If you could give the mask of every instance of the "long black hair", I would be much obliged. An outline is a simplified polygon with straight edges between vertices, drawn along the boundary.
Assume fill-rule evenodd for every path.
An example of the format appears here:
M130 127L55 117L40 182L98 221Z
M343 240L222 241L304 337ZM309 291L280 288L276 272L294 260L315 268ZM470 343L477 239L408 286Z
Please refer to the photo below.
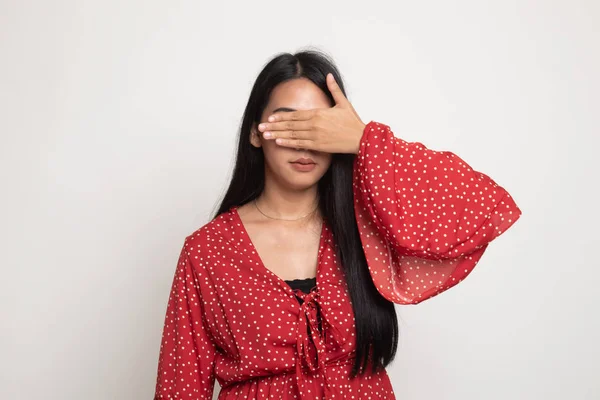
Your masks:
M385 368L394 358L398 342L398 323L394 304L381 296L375 287L369 273L355 218L352 187L354 154L336 154L332 155L331 165L318 183L318 191L320 212L330 227L336 244L336 251L345 275L355 317L356 339L356 358L351 374L352 379L359 373L365 373L369 364L373 373ZM304 50L294 54L280 53L267 63L257 77L244 112L239 137L236 160L231 181L214 217L229 210L233 206L241 206L257 198L263 192L265 181L263 150L250 145L250 133L253 123L259 123L272 91L279 83L303 77L309 79L325 93L333 106L335 103L326 83L326 73L332 73L342 92L346 95L340 73L329 55L317 50Z

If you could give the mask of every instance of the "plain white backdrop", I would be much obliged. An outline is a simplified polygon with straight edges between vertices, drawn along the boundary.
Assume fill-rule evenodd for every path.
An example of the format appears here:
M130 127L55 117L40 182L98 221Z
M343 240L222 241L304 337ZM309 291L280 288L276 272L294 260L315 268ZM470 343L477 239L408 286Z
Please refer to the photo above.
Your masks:
M519 222L492 244L471 276L451 290L417 306L398 306L401 338L396 360L387 368L398 400L600 399L599 223L600 49L600 3L596 1L481 1L255 2L147 1L0 0L0 247L0 399L150 399L153 395L164 313L179 251L185 237L208 221L229 180L241 116L256 74L273 55L313 47L327 52L335 59L345 80L349 98L364 122L374 120L390 125L396 136L439 150L450 150L509 190L524 213Z

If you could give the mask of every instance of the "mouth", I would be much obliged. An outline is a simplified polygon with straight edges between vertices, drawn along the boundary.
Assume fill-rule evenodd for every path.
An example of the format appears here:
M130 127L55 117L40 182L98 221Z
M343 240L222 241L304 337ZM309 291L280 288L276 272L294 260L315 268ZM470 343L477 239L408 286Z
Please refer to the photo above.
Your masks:
M315 164L315 163L312 159L308 158L300 158L298 159L293 161L290 163L295 163L305 165Z

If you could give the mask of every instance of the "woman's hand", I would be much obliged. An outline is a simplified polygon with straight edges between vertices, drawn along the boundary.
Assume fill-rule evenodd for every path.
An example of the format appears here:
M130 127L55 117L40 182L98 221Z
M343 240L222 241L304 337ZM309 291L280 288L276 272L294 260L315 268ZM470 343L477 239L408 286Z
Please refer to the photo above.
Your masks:
M259 124L258 129L262 132L265 139L274 139L278 145L299 149L306 149L331 153L358 153L359 145L365 126L351 104L346 98L337 84L332 74L328 72L327 79L328 87L336 103L334 107L330 108L303 110L288 112L280 112L270 115L267 122Z

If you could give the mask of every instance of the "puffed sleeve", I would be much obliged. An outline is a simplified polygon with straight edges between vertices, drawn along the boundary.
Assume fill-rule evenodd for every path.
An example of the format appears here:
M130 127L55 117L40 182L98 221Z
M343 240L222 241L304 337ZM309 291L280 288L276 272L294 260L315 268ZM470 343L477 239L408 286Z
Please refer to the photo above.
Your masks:
M189 257L188 240L186 240L180 254L168 301L160 351L154 400L179 399L209 400L213 398L213 392L215 379L214 368L216 349L205 329L201 304L202 300L199 289L197 277Z
M482 256L490 242L511 227L522 213L508 192L483 173L475 171L453 152L432 150L417 142L408 142L396 137L387 125L372 121L366 125L354 163L353 184L356 219L370 274L377 289L387 300L401 304L417 304L452 287L468 276Z

